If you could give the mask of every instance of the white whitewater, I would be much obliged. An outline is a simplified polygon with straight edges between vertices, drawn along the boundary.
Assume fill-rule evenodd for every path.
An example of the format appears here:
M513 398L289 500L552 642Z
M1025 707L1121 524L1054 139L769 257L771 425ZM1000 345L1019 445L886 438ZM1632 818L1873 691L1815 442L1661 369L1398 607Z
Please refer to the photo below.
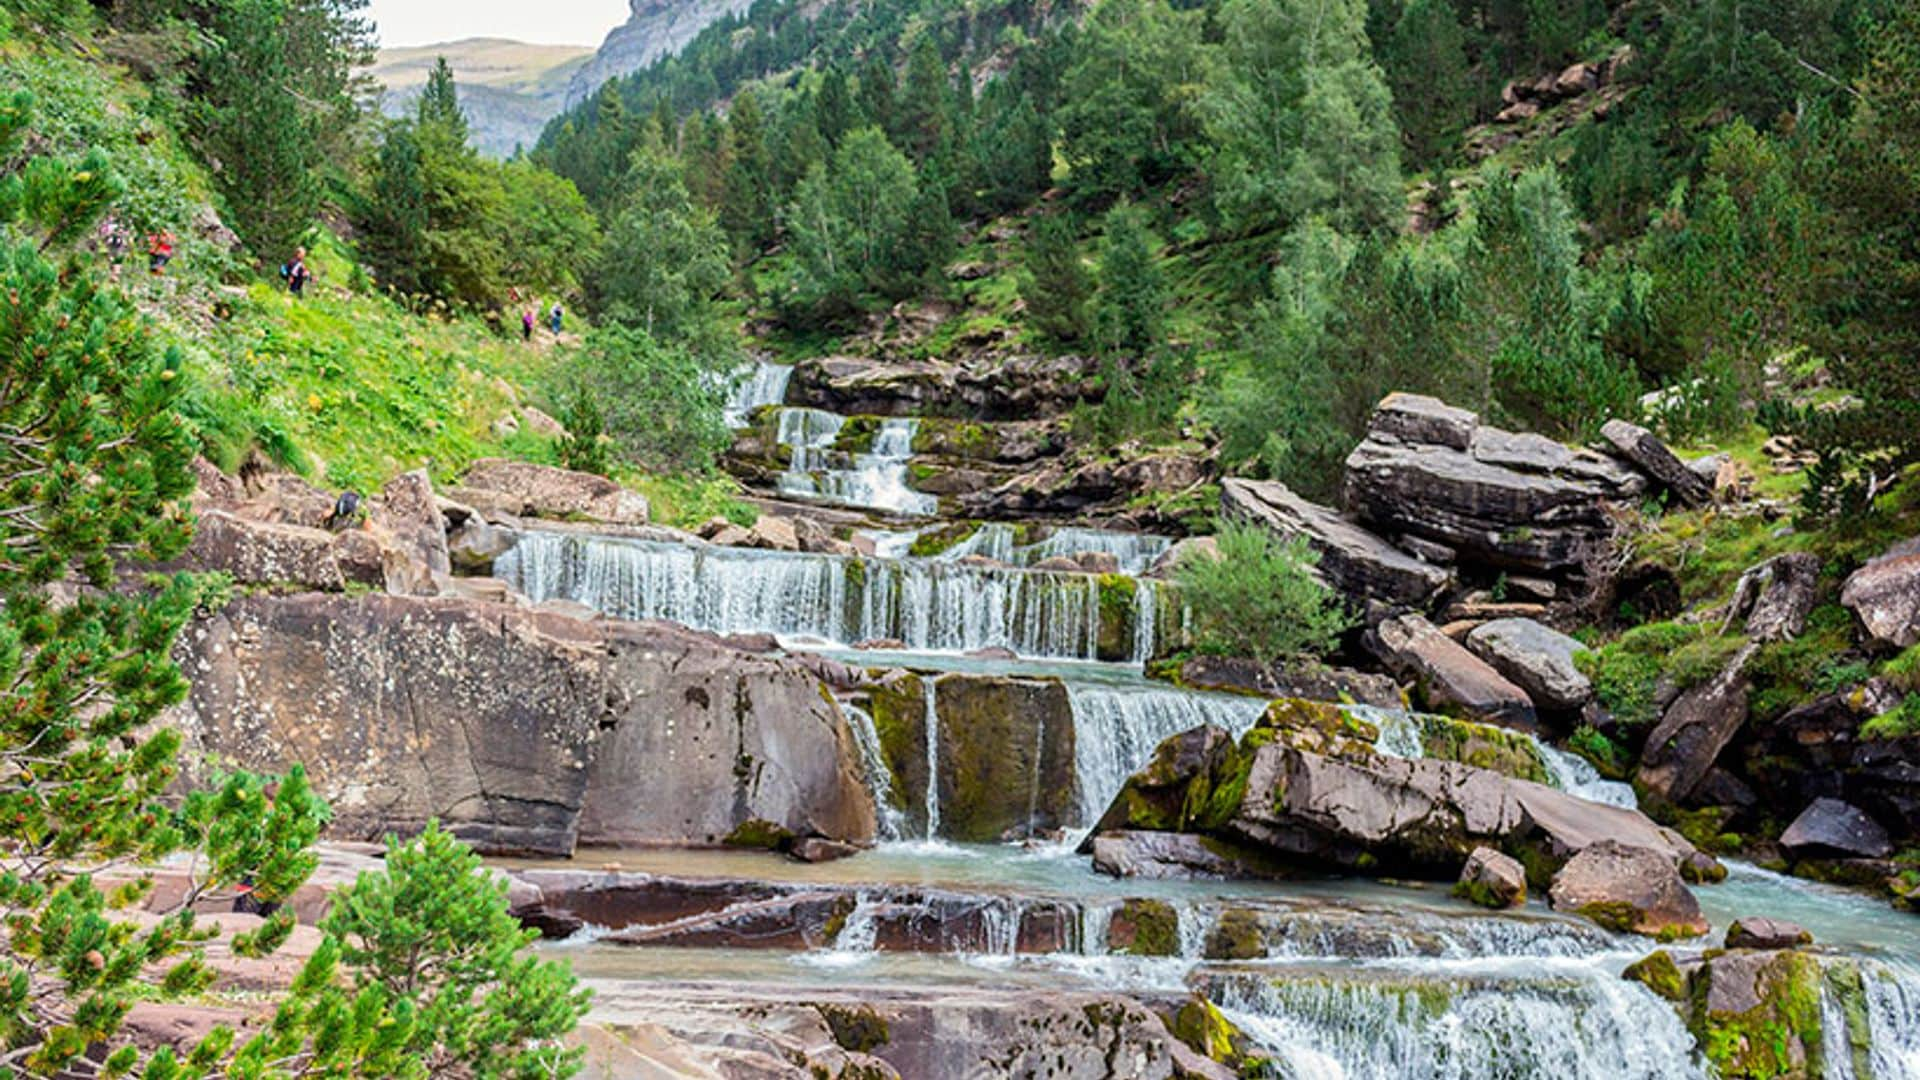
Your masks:
M1507 730L1532 743L1546 769L1551 786L1581 798L1611 806L1633 809L1639 804L1630 784L1603 779L1590 763L1576 755L1558 750L1529 733ZM1402 710L1352 705L1348 711L1374 725L1380 733L1375 745L1380 752L1395 757L1420 758L1425 756L1424 733L1419 716Z
M1517 977L1451 976L1446 968L1408 965L1374 977L1371 972L1326 978L1232 980L1217 993L1215 1001L1280 1067L1280 1075L1303 1080L1483 1080L1496 1077L1565 1080L1704 1080L1709 1075L1695 1053L1693 1039L1671 1006L1637 984L1622 980L1609 957L1569 963L1530 963L1535 975Z
M749 425L754 411L764 406L781 404L784 400L786 389L793 370L791 366L763 361L754 361L736 370L731 376L727 402L723 409L723 416L729 428L739 429Z
M1863 972L1871 1045L1870 1060L1873 1080L1920 1080L1920 969L1905 965L1870 966Z
M778 479L778 489L783 496L913 516L926 516L938 511L937 498L912 490L909 481L909 467L918 420L910 418L883 419L866 452L849 453L836 450L846 419L835 414L811 408L786 407L778 412L777 440L788 451L788 466Z
M924 680L924 711L923 722L927 776L924 807L925 819L925 838L929 843L939 840L940 814L939 783L939 746L936 684L934 680Z
M891 771L886 763L874 721L867 711L842 701L839 706L846 719L860 757L863 779L876 807L878 839L888 841L903 839L903 816L895 803L896 795Z
M1158 744L1172 736L1209 722L1225 729L1237 740L1266 711L1266 700L1238 695L1202 693L1148 685L1114 686L1068 681L1067 686L1073 714L1075 763L1081 826L1090 826L1104 811L1131 775L1150 761Z
M891 560L766 551L689 543L631 540L531 531L495 563L494 573L534 601L567 598L621 619L662 619L719 633L764 632L845 644L895 638L913 649L959 652L999 647L1030 658L1096 659L1100 625L1098 581L1090 575L960 566L936 560ZM1151 651L1150 642L1135 641L1136 663Z
M1172 538L1159 535L1079 527L1062 527L1051 530L1043 539L1023 546L1016 545L1014 528L1004 523L985 523L964 539L948 548L941 556L951 561L974 555L1018 566L1029 566L1047 558L1092 553L1113 555L1119 564L1119 572L1131 576L1143 575L1173 544Z

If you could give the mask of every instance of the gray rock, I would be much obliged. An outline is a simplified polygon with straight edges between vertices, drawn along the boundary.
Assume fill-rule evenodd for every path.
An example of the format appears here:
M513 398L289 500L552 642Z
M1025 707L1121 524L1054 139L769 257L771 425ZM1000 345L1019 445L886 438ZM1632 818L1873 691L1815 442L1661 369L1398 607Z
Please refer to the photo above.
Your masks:
M1336 590L1399 605L1424 606L1451 578L1447 571L1418 560L1325 507L1306 501L1279 482L1227 478L1221 483L1221 513L1227 518L1258 525L1284 538L1301 537L1320 555L1319 572Z
M452 529L447 539L448 551L451 564L463 572L474 574L488 574L497 558L513 548L519 535L512 530L491 524L476 514Z
M369 513L370 525L397 557L387 559L386 590L394 594L433 595L439 591L438 582L451 574L446 521L441 513L429 478L424 469L401 474L387 483Z
M610 31L594 55L571 75L563 103L568 109L586 100L608 81L619 78L679 52L707 26L726 16L744 14L750 5L748 0L630 0L630 13L627 21Z
M304 589L332 591L343 589L346 582L335 556L335 535L324 530L299 525L246 520L219 509L200 512L191 544L182 555L162 568L226 572L239 584L295 586Z
M1425 706L1438 710L1458 709L1471 717L1527 729L1537 726L1534 706L1527 694L1493 667L1444 634L1420 615L1405 615L1380 623L1374 634L1383 663L1403 679L1413 682Z
M1263 876L1254 866L1209 847L1204 838L1188 833L1137 831L1118 831L1097 834L1092 841L1092 864L1094 871L1118 878L1135 878L1145 880L1229 880Z
M1684 692L1670 705L1644 745L1636 781L1642 789L1670 802L1687 802L1747 718L1750 683L1743 670L1758 647L1749 643L1736 652L1717 676Z
M1435 397L1395 391L1379 402L1370 421L1370 433L1396 438L1410 444L1425 444L1467 450L1479 425L1477 414L1469 410L1448 405Z
M1562 710L1576 710L1592 697L1592 684L1573 662L1574 654L1586 648L1577 640L1531 619L1509 618L1483 623L1468 634L1466 641L1468 648L1525 691L1537 706Z
M1710 926L1668 854L1609 840L1593 843L1571 858L1555 875L1548 895L1553 910L1584 915L1608 929L1654 936L1675 933L1691 936L1706 933Z
M849 731L814 676L780 657L741 653L715 638L664 624L592 619L465 599L307 594L244 597L189 626L175 650L192 692L166 719L184 734L192 753L259 770L279 770L300 761L334 812L332 835L355 840L416 831L434 817L486 852L566 855L577 843L716 844L747 819L766 819L796 835L869 842L875 821Z
M1727 624L1744 617L1747 636L1758 643L1791 640L1802 632L1816 599L1821 566L1819 558L1811 553L1797 552L1773 557L1745 571L1738 580L1726 614Z
M1885 828L1857 807L1838 799L1823 797L1814 800L1788 827L1780 837L1780 844L1790 857L1797 859L1841 857L1883 858L1892 853L1893 846Z
M1607 545L1613 530L1609 506L1637 498L1646 488L1645 477L1610 458L1535 435L1510 433L1483 426L1474 426L1468 446L1458 446L1458 425L1443 429L1435 442L1409 441L1414 434L1430 433L1426 425L1409 426L1399 405L1376 412L1367 436L1346 460L1345 503L1363 524L1436 542L1459 552L1461 560L1496 568L1575 576Z
M1857 615L1872 639L1896 648L1906 648L1920 642L1920 536L1896 544L1849 576L1842 589L1841 603Z
M1791 922L1768 918L1743 917L1735 920L1727 929L1724 940L1725 947L1731 949L1748 949L1771 950L1788 949L1813 944L1813 936L1807 929Z
M1622 455L1668 489L1687 506L1702 506L1711 502L1713 495L1712 481L1701 476L1686 465L1652 431L1616 417L1607 421L1600 430L1601 437Z
M1182 538L1156 559L1145 576L1157 579L1171 579L1182 561L1191 558L1219 558L1217 541L1211 536Z
M1454 889L1455 894L1487 907L1499 909L1524 904L1527 896L1526 871L1516 859L1488 847L1479 847L1469 855Z

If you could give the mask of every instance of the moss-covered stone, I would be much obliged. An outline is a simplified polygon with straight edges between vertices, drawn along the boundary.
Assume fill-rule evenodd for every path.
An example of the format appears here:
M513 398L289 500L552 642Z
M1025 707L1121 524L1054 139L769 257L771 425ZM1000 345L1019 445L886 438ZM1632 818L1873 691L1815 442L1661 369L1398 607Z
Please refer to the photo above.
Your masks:
M791 831L775 823L760 818L752 818L740 823L723 841L726 846L774 851L784 850L792 844L795 836Z
M1138 596L1138 585L1134 578L1120 574L1100 574L1097 579L1099 620L1096 656L1103 661L1124 662L1133 656Z
M1214 1005L1203 997L1195 996L1183 1004L1174 1014L1168 1026L1172 1034L1197 1053L1217 1062L1238 1070L1246 1057L1247 1040L1239 1028Z
M1262 958L1266 955L1265 937L1257 912L1243 908L1231 908L1221 913L1210 930L1204 944L1204 956L1211 960L1246 960Z
M1422 728L1422 745L1427 757L1454 761L1500 773L1515 778L1544 784L1549 782L1550 774L1535 742L1523 734L1504 728L1433 714L1422 714L1419 718Z
M1363 758L1372 756L1379 733L1376 727L1335 704L1295 698L1281 698L1272 701L1261 718L1242 740L1242 750L1249 752L1268 742L1278 741L1295 748L1320 755Z
M890 1029L886 1019L870 1006L859 1006L834 1003L817 1003L815 1007L827 1024L836 1042L842 1049L856 1053L868 1053L890 1042Z
M1747 1078L1808 1077L1816 1074L1823 1041L1821 1000L1822 973L1819 961L1809 954L1785 951L1775 953L1711 955L1689 981L1690 1025L1705 1055L1723 1079ZM1729 1002L1739 1002L1744 1008L1724 1007ZM1715 986L1722 979L1729 985Z
M1180 955L1180 939L1177 913L1169 902L1148 898L1129 898L1114 915L1109 925L1109 946L1112 951L1136 956L1171 957Z
M935 526L921 531L915 538L909 548L910 556L925 558L939 555L971 536L980 527L978 522L956 521Z
M845 418L835 438L833 449L848 453L864 453L869 451L884 422L883 416L857 415Z
M1676 1002L1684 1002L1687 998L1687 983L1670 954L1665 950L1657 950L1628 967L1623 973L1623 978L1643 984L1662 998Z
M905 828L913 835L925 835L926 788L929 781L925 747L925 696L929 682L921 676L895 672L868 690L866 706L874 722L884 761L893 777L893 790L905 820Z

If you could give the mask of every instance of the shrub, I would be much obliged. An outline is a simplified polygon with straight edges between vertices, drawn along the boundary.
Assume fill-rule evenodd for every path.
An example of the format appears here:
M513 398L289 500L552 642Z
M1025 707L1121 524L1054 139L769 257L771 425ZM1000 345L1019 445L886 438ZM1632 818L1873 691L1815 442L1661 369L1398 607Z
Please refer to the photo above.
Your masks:
M1597 699L1620 723L1632 726L1647 725L1659 720L1656 698L1663 679L1670 679L1681 689L1717 671L1714 662L1723 647L1717 639L1706 639L1701 627L1673 622L1657 622L1633 628L1600 649L1576 653L1576 664L1593 682Z
M568 398L586 394L597 404L607 432L628 461L645 467L702 469L711 464L730 438L723 419L724 383L711 377L702 363L685 347L663 343L638 328L615 325L594 330L567 364Z
M1312 572L1319 559L1302 538L1277 539L1257 526L1227 525L1217 535L1219 558L1187 558L1175 569L1180 598L1191 613L1196 648L1205 653L1251 657L1263 663L1310 660L1329 652L1351 621L1337 599Z

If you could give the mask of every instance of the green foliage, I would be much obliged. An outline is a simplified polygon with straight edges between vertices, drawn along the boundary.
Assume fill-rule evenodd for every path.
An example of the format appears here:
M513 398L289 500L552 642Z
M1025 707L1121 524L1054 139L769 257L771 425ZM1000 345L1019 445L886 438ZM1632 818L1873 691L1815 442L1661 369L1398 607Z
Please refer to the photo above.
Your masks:
M662 342L693 341L709 351L723 351L729 343L720 326L714 301L731 277L727 238L712 213L692 203L679 162L655 142L647 142L634 152L628 178L628 197L616 208L586 292L596 312L605 318L637 326Z
M1083 199L1093 201L1143 193L1185 171L1192 164L1200 132L1193 105L1204 63L1197 12L1183 12L1157 0L1110 0L1094 7L1072 49L1073 65L1061 76L1061 105L1057 112L1062 152L1070 168L1072 187Z
M1453 5L1445 0L1413 0L1404 7L1383 47L1382 65L1387 74L1402 141L1410 162L1421 166L1439 163L1451 151L1456 137L1472 114L1474 85L1470 77L1465 32Z
M1089 335L1091 328L1090 304L1093 288L1088 270L1080 252L1072 219L1057 213L1036 219L1028 232L1024 262L1026 273L1020 280L1020 294L1026 305L1027 324L1056 342L1070 346Z
M1619 723L1630 727L1649 726L1659 720L1658 700L1663 679L1671 678L1674 690L1685 689L1689 682L1682 682L1671 668L1678 665L1675 659L1706 638L1702 627L1675 622L1658 622L1635 627L1599 650L1575 653L1576 666L1593 681L1596 698ZM1687 673L1696 681L1702 674L1701 665L1693 664Z
M1209 164L1222 214L1231 229L1286 227L1317 214L1345 232L1367 232L1395 226L1403 205L1398 164L1398 139L1389 92L1373 59L1365 30L1365 0L1224 0L1219 9L1224 61L1212 71L1203 108L1212 153Z
M410 843L390 839L382 871L363 873L354 884L336 893L320 928L336 942L354 994L378 993L387 1007L411 1017L412 1030L404 1045L435 1076L460 1068L477 1077L565 1077L577 1071L582 1050L562 1048L560 1040L586 1011L587 996L563 964L534 957L526 947L536 935L507 913L505 881L482 866L478 857L434 823Z
M627 462L653 469L667 468L701 470L709 466L731 439L722 418L724 382L685 346L658 341L639 328L617 324L595 329L568 359L562 377L568 382L563 391L569 399L581 394L594 400L603 417L605 430Z
M1174 572L1180 598L1192 615L1196 646L1205 653L1252 657L1262 663L1312 661L1330 652L1351 621L1336 598L1313 574L1318 557L1299 537L1280 540L1256 526L1228 524L1216 534L1219 558L1200 556L1183 559Z
M1148 229L1144 210L1123 202L1106 215L1104 236L1099 255L1099 287L1095 307L1095 329L1099 343L1109 351L1142 355L1163 345L1168 297L1164 275L1156 259L1154 239Z
M926 251L915 250L907 240L913 228L912 214L919 192L914 166L877 128L869 127L850 132L834 154L831 168L817 164L800 184L787 218L799 264L794 296L797 303L828 321L852 313L868 290L893 298L905 295L916 275L927 270Z
M583 386L576 386L568 394L561 421L568 433L558 441L557 456L560 465L567 469L605 476L611 474L612 464L609 443L605 437L605 418L593 395Z

